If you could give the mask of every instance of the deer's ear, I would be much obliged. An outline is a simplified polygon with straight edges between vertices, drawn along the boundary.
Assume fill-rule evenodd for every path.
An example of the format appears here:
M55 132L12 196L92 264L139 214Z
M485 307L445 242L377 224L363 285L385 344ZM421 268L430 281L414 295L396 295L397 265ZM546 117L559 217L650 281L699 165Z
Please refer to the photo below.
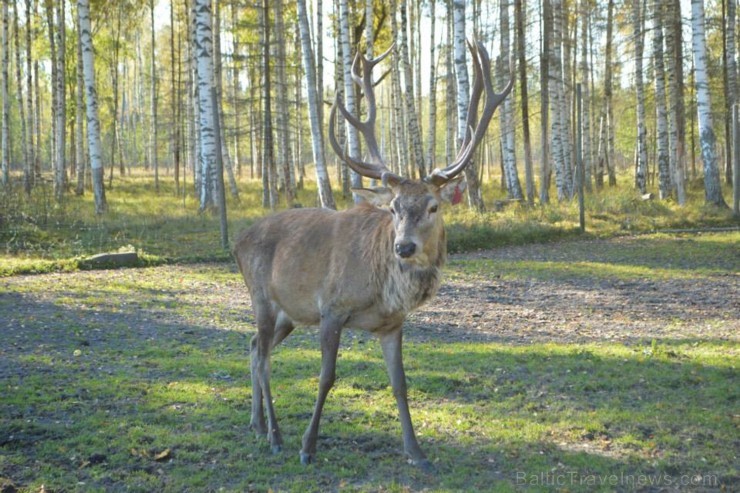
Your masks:
M352 188L353 192L361 196L364 200L377 207L381 207L389 205L394 196L392 191L390 188L382 187L376 187L372 188Z
M445 183L440 189L440 195L443 200L452 204L455 205L462 201L463 194L467 187L467 183L462 176L460 176Z

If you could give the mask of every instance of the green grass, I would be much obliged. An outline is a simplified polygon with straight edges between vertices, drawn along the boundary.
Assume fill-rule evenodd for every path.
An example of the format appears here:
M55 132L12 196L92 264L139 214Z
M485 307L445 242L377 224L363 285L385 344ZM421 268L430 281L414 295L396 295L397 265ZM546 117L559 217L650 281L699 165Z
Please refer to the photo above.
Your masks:
M404 462L396 408L378 345L372 337L349 331L343 338L338 367L339 378L324 410L317 464L303 468L296 454L316 396L320 356L314 330L298 329L273 355L273 394L285 441L284 453L272 455L266 442L248 431L250 397L248 347L253 328L241 281L231 264L198 264L144 269L0 279L0 317L4 340L0 350L0 480L7 477L25 492L48 491L453 491L627 491L650 488L650 481L688 491L731 491L738 483L737 454L740 349L734 340L682 338L621 342L507 344L499 342L418 341L411 332L404 349L412 413L421 444L439 471L429 476ZM571 268L548 261L502 263L483 260L457 260L448 267L447 277L472 283L496 274L512 279L578 279L590 273L604 279L703 279L737 273L737 234L711 234L677 239L662 235L645 237L627 247L617 241L597 252L589 252L582 242L571 242L573 257L585 259ZM703 486L682 484L702 474Z
M226 261L230 255L220 247L218 219L209 214L199 214L197 201L192 195L176 197L170 176L163 178L159 195L154 193L151 178L140 171L131 177L116 177L113 189L107 192L110 211L102 216L94 215L91 194L80 197L68 194L62 204L55 203L49 184L40 184L28 198L17 187L10 191L0 191L0 276L57 271L71 271L84 268L84 258L97 253L131 248L140 254L140 266L155 265L173 262ZM446 213L449 251L463 252L505 245L544 242L579 236L577 206L575 202L554 203L533 208L515 203L498 212L474 213L464 207L450 208ZM703 206L702 190L690 189L690 204L682 209L671 202L641 201L631 189L625 187L615 190L608 189L587 197L587 237L602 237L675 228L738 227L730 211ZM245 180L240 183L240 201L228 199L229 230L231 238L257 218L267 213L261 206L261 182ZM316 205L315 185L309 181L306 190L299 191L298 202L307 207ZM488 205L504 198L498 187L488 183L483 190ZM340 208L347 208L348 202L337 195Z

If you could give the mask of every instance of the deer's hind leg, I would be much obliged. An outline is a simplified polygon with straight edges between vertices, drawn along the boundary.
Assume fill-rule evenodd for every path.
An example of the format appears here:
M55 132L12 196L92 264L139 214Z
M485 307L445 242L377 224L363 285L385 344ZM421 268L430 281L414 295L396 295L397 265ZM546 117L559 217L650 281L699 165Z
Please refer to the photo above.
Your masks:
M282 441L272 400L270 385L270 372L271 368L270 357L276 330L276 323L277 319L274 308L268 299L253 297L253 302L258 332L251 340L251 368L252 390L252 415L250 425L258 435L266 434L274 454L282 450ZM265 423L265 413L267 418Z

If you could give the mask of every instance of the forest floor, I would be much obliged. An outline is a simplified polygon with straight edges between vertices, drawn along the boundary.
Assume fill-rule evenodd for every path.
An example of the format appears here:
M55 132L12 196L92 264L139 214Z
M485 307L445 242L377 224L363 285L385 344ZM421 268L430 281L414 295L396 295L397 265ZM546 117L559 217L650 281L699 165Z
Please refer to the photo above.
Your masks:
M297 330L273 355L273 392L286 446L277 456L248 430L250 400L248 346L254 329L248 294L233 264L166 265L144 269L86 271L0 278L0 491L300 491L731 491L739 487L740 425L740 233L700 235L652 235L510 247L451 256L438 297L407 319L405 355L412 411L420 442L439 471L429 476L403 461L397 414L377 344L365 334L347 330L340 349L339 378L324 410L317 465L301 467L297 451L315 399L320 357L315 330Z

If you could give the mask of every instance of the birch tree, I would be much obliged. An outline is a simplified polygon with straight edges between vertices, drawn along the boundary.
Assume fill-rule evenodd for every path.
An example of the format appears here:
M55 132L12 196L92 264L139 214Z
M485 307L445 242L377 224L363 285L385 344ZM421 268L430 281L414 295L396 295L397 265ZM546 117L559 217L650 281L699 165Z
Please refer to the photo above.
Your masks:
M75 191L76 195L80 196L84 194L85 186L85 155L83 142L84 136L83 122L84 120L84 85L85 87L82 43L82 39L79 12L78 14L77 25L78 29L77 44L77 77L76 100L76 112L75 117L77 121L75 129L77 145L76 150L77 181Z
M705 201L709 204L726 207L722 193L716 151L716 138L713 127L713 123L707 66L707 52L705 34L705 17L703 0L692 0L691 4L692 8L692 46L695 69L695 81L700 142L704 173Z
M159 175L157 150L158 134L157 103L157 90L156 55L155 23L154 10L154 0L150 0L151 41L150 92L151 98L150 102L151 113L150 142L151 162L154 172L155 191L159 192ZM194 8L198 9L199 4L197 1Z
M584 173L584 187L587 192L591 192L591 171L592 167L591 158L591 122L589 109L590 97L590 91L589 87L590 71L588 55L589 51L588 35L592 8L592 4L590 0L581 0L581 12L582 22L580 36L581 34L581 70L582 88L583 114L581 131L582 135L582 156L583 164L582 168Z
M458 120L457 135L457 147L459 148L468 130L466 126L470 89L470 84L465 55L465 0L453 0L453 16L454 24L453 39L454 59L457 87L457 116ZM473 160L465 169L465 174L468 185L468 197L470 206L480 212L486 211L478 178L478 167Z
M201 168L202 180L200 195L200 210L204 211L215 206L217 199L215 191L216 174L217 140L215 129L213 99L211 95L214 81L211 0L195 0L195 19L196 27L195 54L197 66L197 74L200 139Z
M104 187L104 168L102 160L102 149L100 133L100 126L94 64L94 52L91 32L89 4L89 0L79 0L77 5L80 42L82 53L82 61L84 76L87 120L88 150L91 168L91 175L96 214L103 214L107 209L107 205Z
M16 73L16 98L18 106L18 114L20 122L20 142L23 160L24 179L23 177L24 189L28 195L31 190L32 173L27 136L27 128L24 103L21 57L21 50L19 28L20 5L17 1L14 5L14 14L13 18L14 24L15 65Z
M2 94L2 123L0 145L2 148L2 182L5 187L9 186L10 155L9 138L9 120L10 116L9 97L9 77L8 73L9 61L9 51L8 34L9 12L8 6L9 0L2 0L2 37L1 41L2 57Z
M403 76L405 89L404 94L406 113L406 119L408 126L409 137L412 153L413 163L420 177L426 176L421 133L417 111L415 105L413 73L409 55L408 16L409 2L402 0L399 7L401 18L401 23L399 33L399 40L396 48L400 60L400 64L403 69Z
M562 88L563 83L562 62L562 53L561 48L562 44L561 21L560 13L562 9L562 0L554 0L550 1L552 21L551 27L550 52L548 58L549 81L548 88L550 92L549 99L551 107L551 126L550 130L551 138L550 156L555 176L555 184L559 201L568 198L568 186L565 171L565 148L563 140L563 121L561 109L564 105L561 104L561 100L564 96Z
M685 112L683 90L684 86L683 75L683 56L681 6L680 0L664 0L663 5L666 22L665 39L667 59L666 72L668 82L669 98L669 165L678 203L683 206L686 202L685 181Z
M435 0L429 0L430 26L430 31L432 36L430 50L429 77L428 128L427 143L427 152L426 161L430 171L434 169L435 165L436 133L436 119L437 115L436 104L436 92L437 88L435 50L436 43L435 32Z
M350 41L349 24L349 9L348 0L339 0L339 41L341 45L342 56L341 65L342 63L344 86L343 85L344 99L344 105L348 112L355 115L357 114L357 100L355 92L355 86L352 76L352 67L353 59ZM360 158L360 147L357 129L348 122L345 125L347 136L348 155L353 158ZM350 172L352 188L362 188L362 177L353 171ZM361 197L353 193L355 204L362 201Z
M306 9L306 0L296 0L299 24L298 24L301 43L303 65L306 76L306 90L309 108L309 118L312 137L312 149L315 166L319 197L322 207L330 209L336 209L328 172L326 167L325 152L323 142L319 108L321 102L317 88L316 73L308 20Z
M725 68L727 83L725 102L726 128L728 129L726 143L726 179L727 183L732 183L732 168L733 156L730 133L732 109L737 100L737 70L735 58L736 48L736 0L726 0L727 4L727 19L725 33Z
M540 189L540 203L545 204L549 202L550 173L550 141L548 137L551 88L549 82L551 72L550 61L550 48L552 44L551 27L552 29L552 11L550 0L542 0L542 31L540 51L540 81L541 89L540 93L541 119L540 123L541 133Z
M525 36L525 19L524 0L515 0L516 33L517 45L517 54L519 63L518 70L519 68L520 89L522 109L522 126L525 161L525 184L527 201L530 205L534 205L534 196L536 192L534 188L533 167L531 145L529 121L529 100L527 82L527 70Z
M277 112L276 116L277 132L280 141L278 147L277 155L284 182L284 189L287 206L292 208L295 198L294 186L295 180L292 165L289 120L290 113L288 108L287 87L287 79L285 69L287 63L285 45L285 31L283 19L283 0L272 0L275 18L275 42L274 47L276 51L277 99Z
M54 115L56 122L54 130L55 135L53 152L55 165L54 186L55 197L58 202L62 202L66 188L66 86L65 82L66 76L66 55L65 40L66 34L65 11L65 0L54 1L53 15L56 21L56 29L53 29L56 47L55 57L56 75L53 82L56 95L56 101ZM51 13L53 7L47 7Z
M665 81L663 47L662 20L660 0L651 0L653 20L653 54L655 97L657 144L657 163L659 182L659 194L661 199L666 199L670 197L670 185L667 116L665 97Z
M27 101L28 134L29 168L28 176L27 193L29 193L35 182L35 167L37 152L35 148L35 141L36 143L34 128L37 123L33 111L34 107L33 102L33 71L32 67L33 63L32 50L32 35L31 0L26 0L25 4L26 28L25 37L26 35L26 77Z
M635 49L635 84L637 99L637 162L635 180L635 185L642 194L646 193L647 162L647 139L645 98L643 68L644 42L643 23L642 7L643 3L642 0L633 0L633 10L632 14L634 43Z
M521 201L523 195L516 165L516 147L515 138L513 92L505 99L500 116L501 124L501 137L503 144L504 166L508 198ZM501 47L499 70L500 76L499 85L504 88L512 74L509 69L511 34L509 18L509 0L501 0L500 7Z

